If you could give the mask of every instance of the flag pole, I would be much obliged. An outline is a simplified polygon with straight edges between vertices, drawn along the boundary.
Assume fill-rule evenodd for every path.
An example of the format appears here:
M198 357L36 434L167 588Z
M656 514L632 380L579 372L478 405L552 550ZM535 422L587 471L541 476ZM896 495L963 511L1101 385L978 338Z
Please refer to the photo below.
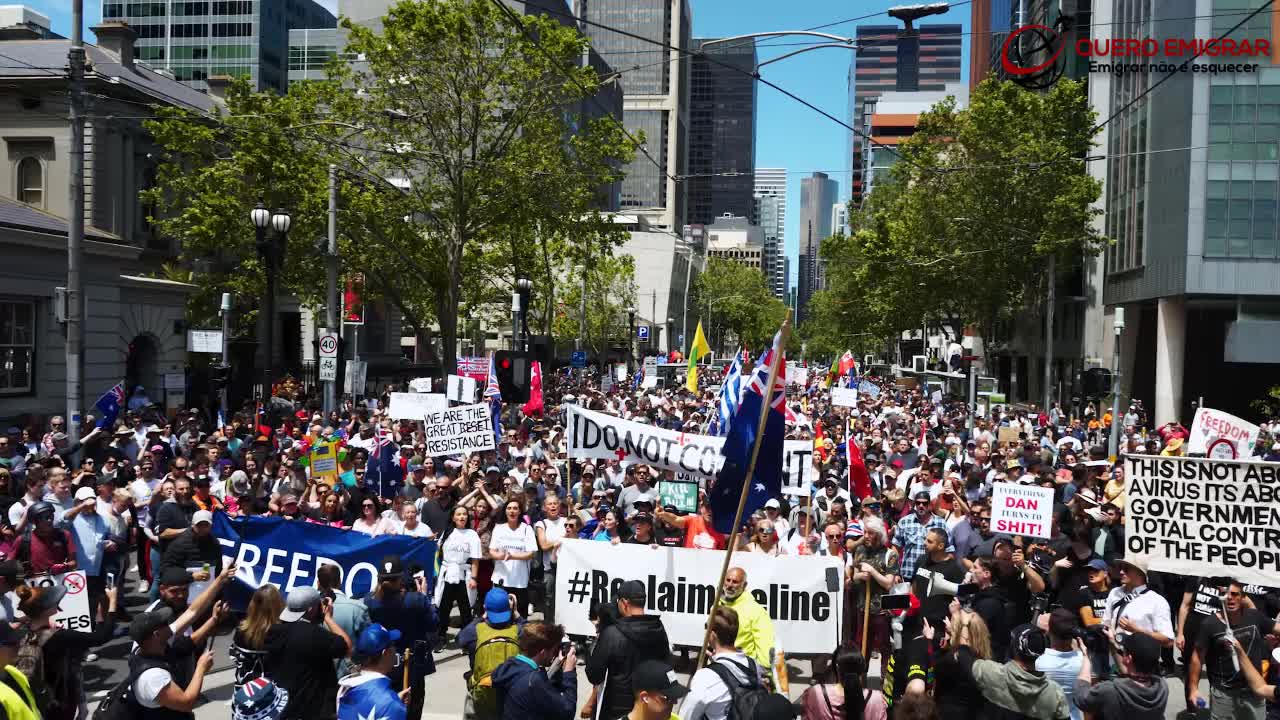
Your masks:
M770 364L765 390L764 404L758 420L750 461L747 467L731 532L727 541L724 558L712 605L709 609L704 640L700 648L695 670L703 666L711 631L711 618L723 595L723 586L737 541L746 500L756 465L769 413L773 411L772 404L773 389L791 331L791 319L789 314L785 319L780 331L779 352L775 353Z

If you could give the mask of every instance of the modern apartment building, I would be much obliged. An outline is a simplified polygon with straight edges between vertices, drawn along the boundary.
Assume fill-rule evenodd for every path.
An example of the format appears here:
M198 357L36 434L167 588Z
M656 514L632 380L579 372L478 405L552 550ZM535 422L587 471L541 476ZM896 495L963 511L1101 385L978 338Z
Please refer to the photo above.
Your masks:
M690 59L681 53L691 47L691 10L688 0L574 0L575 15L596 24L581 27L600 56L612 66L630 68L621 78L625 125L632 134L644 132L646 146L627 167L621 190L622 212L646 216L650 227L679 233L686 220L686 187L677 178L688 173ZM671 50L599 26L618 29L671 46Z
M753 75L757 60L754 39L704 46L710 39L695 39L692 46L706 54L691 58L688 202L687 222L705 224L726 213L746 217L753 215L753 205L757 84Z
M785 250L785 228L787 197L786 179L788 174L784 168L757 168L754 173L754 204L751 222L761 227L764 233L768 272L774 295L786 301L790 280L790 266Z
M137 34L135 49L138 59L154 67L170 71L176 80L205 91L210 76L248 76L256 89L286 91L288 79L290 28L336 28L336 17L314 0L103 0L102 20L126 22Z
M1156 79L1156 75L1092 73L1087 90L1100 119L1124 111L1104 126L1097 140L1108 159L1088 166L1105 183L1101 229L1114 243L1089 266L1084 357L1106 367L1112 366L1115 308L1124 308L1124 326L1119 338L1121 396L1143 399L1158 425L1173 420L1190 423L1194 402L1253 418L1258 415L1248 404L1276 385L1280 370L1280 65L1261 57L1256 72L1178 73L1141 101L1125 108ZM1094 2L1093 36L1100 41L1142 33L1163 42L1166 38L1209 39L1221 36L1261 5L1261 0L1174 0L1156 3L1129 0ZM1229 36L1236 40L1275 40L1275 12L1268 9Z
M798 308L801 322L806 316L806 306L811 296L825 284L820 256L821 243L832 234L832 208L838 201L838 183L821 172L814 172L811 177L801 178L801 194L799 224L800 242L799 249Z
M867 103L886 92L943 90L947 84L961 80L961 58L962 26L958 24L924 24L917 26L918 38L900 38L900 27L890 25L859 26L856 33L858 48L855 52L848 77L849 111L850 125L863 129L867 118ZM851 198L857 207L865 195L864 181L866 141L858 133L851 133L852 137L849 143L851 178Z

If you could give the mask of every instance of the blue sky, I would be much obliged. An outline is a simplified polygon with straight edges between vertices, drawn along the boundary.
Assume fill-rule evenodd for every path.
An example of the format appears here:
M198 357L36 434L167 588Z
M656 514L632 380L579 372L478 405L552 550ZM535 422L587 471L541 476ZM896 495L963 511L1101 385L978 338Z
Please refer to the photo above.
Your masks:
M788 222L786 244L788 255L793 258L793 279L798 245L800 178L815 170L825 170L840 183L841 197L848 196L848 178L845 159L848 130L763 84L758 93L756 166L788 168ZM693 0L694 37L723 37L755 32L800 29L884 11L892 6L913 1L850 0ZM847 74L851 53L843 49L821 49L765 67L762 76L837 117L847 118ZM26 0L27 4L50 17L55 30L66 35L70 25L69 0ZM930 17L929 22L960 22L968 31L970 6L965 4L942 16ZM85 0L86 21L90 26L100 20L101 0ZM823 30L832 34L853 35L856 23L846 23ZM775 50L760 48L760 61L796 48L786 47ZM968 78L968 36L962 50L963 75ZM884 14L861 21L870 24L884 24L891 20ZM337 0L320 0L333 10Z

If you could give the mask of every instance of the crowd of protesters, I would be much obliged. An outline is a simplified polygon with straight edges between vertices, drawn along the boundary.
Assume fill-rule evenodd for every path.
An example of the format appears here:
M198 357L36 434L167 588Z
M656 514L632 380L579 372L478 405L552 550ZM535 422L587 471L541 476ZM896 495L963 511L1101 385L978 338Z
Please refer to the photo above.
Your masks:
M584 646L553 622L557 552L565 538L722 551L729 538L714 529L704 487L697 512L685 513L661 501L660 483L674 479L671 469L611 460L569 460L564 408L575 405L667 429L706 434L717 420L719 372L703 373L700 393L603 382L595 373L545 374L541 413L505 406L496 451L432 458L421 423L387 418L385 395L324 415L312 397L299 396L289 409L249 407L218 425L196 409L169 416L133 401L114 424L96 428L91 417L73 443L60 416L43 428L10 428L0 441L0 612L6 617L0 652L21 683L0 678L0 707L11 717L84 718L88 703L78 667L114 636L127 632L134 643L128 680L103 703L120 717L191 717L212 659L206 651L214 633L234 631L235 713L262 718L340 718L344 705L415 720L430 701L424 685L438 651L455 646L468 655L468 713L476 717L547 718L700 718L800 716L813 719L909 717L975 718L1162 717L1167 703L1200 706L1199 678L1208 677L1213 716L1261 719L1274 699L1274 672L1264 669L1280 608L1280 592L1220 577L1190 578L1158 573L1124 557L1125 466L1105 457L1111 414L1004 405L972 420L965 404L879 379L855 408L834 407L819 370L807 385L789 387L789 439L813 440L815 485L809 497L778 496L745 519L736 549L754 554L839 556L845 567L846 614L831 656L814 661L820 674L796 705L780 711L775 691L786 691L786 671L768 614L752 599L743 569L731 569L710 626L709 662L684 689L674 680L672 648L658 616L645 614L644 586L628 582L595 614L600 633ZM370 536L403 535L437 541L435 582L387 556L368 597L346 597L334 566L321 568L315 588L261 587L236 617L219 597L234 573L213 533L216 512L324 525ZM1054 520L1048 539L993 534L989 498L996 483L1037 485L1055 493ZM1176 422L1153 429L1139 401L1121 419L1120 453L1183 454L1188 431ZM64 590L32 579L83 570L91 603L91 628L60 628L54 621ZM848 473L850 435L870 474L871 494L857 498ZM338 473L313 475L309 450L320 441L337 444ZM1255 455L1280 462L1280 422L1264 426ZM576 708L576 654L590 646L583 668L594 689L588 702ZM1163 677L1176 672L1190 680L1184 698L1169 699ZM148 596L146 610L129 617L121 600L129 592ZM873 663L883 680L878 692L864 682ZM390 483L377 459L384 456L397 470ZM905 611L890 602L911 591Z

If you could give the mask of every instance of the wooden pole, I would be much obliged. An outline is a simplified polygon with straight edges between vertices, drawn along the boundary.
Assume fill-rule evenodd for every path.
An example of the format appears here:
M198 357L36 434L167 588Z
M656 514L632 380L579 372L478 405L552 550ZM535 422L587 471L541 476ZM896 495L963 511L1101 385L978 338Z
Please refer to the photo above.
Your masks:
M785 320L780 331L779 352L775 353L770 366L766 385L764 403L757 425L757 430L749 463L744 478L730 536L726 544L725 554L713 602L709 610L703 642L700 648L695 670L703 666L711 631L710 624L712 614L722 598L724 581L730 566L731 556L734 551L749 489L757 462L765 427L772 408L773 387L777 378L786 346L791 332L791 319L789 315Z
M412 652L410 648L406 648L404 655L403 678L402 689L406 689L410 687L410 661L412 656Z
M871 579L869 576L864 582L864 607L862 615L862 623L861 654L865 660L867 657L867 646L869 631L869 609L871 590Z

